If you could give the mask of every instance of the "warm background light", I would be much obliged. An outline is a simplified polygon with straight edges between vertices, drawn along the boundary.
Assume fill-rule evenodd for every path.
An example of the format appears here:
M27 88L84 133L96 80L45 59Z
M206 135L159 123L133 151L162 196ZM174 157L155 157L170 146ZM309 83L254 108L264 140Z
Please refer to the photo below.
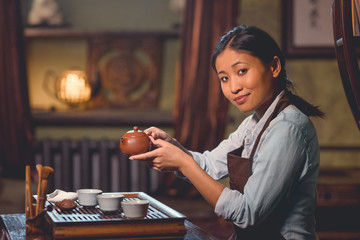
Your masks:
M84 71L78 70L69 70L63 72L61 76L60 76L56 85L57 96L58 98L71 106L86 102L91 99L91 87Z

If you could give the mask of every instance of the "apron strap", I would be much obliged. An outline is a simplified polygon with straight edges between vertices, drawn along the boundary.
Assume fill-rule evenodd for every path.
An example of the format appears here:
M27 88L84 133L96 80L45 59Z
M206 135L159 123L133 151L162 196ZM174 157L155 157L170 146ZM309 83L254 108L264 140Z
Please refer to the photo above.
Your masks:
M287 95L284 95L279 101L276 106L270 117L267 120L264 126L260 132L253 147L249 158L252 159L253 159L254 156L259 143L262 135L263 133L267 128L272 120L284 109L288 106L290 105L290 101Z
M248 179L252 174L252 163L254 155L260 141L262 135L271 122L278 114L280 112L289 105L290 105L290 101L287 95L284 95L279 101L276 106L274 110L270 116L266 121L263 127L258 136L253 147L249 158L242 158L241 154L244 145L228 154L228 168L231 164L231 171L229 168L229 173L230 185L231 189L235 189L243 193L244 187ZM246 229L242 229L234 225L235 232L230 239L252 240L265 239L280 240L284 240L284 238L280 233L280 225L282 221L281 216L282 215L276 214L269 217L269 219L257 227L250 227ZM230 173L234 171L234 174Z

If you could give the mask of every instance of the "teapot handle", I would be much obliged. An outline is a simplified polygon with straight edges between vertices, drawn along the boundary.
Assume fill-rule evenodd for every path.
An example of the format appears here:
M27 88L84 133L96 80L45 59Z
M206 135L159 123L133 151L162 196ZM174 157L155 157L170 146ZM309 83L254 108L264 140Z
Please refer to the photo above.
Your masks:
M53 70L48 70L45 74L44 78L43 87L43 88L47 94L51 97L56 98L54 99L59 100L57 96L57 94L55 90L56 88L56 80L58 76L56 74ZM49 88L49 84L51 80L53 85L53 89Z

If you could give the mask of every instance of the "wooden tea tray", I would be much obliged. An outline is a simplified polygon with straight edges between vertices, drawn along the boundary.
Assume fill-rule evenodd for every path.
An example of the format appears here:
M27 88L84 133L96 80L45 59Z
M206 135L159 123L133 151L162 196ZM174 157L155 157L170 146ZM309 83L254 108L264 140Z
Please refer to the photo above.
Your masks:
M178 212L142 192L121 192L124 196L124 201L139 199L145 199L150 201L147 217L139 219L127 219L121 211L110 213L103 213L98 206L91 208L83 207L79 205L75 209L66 211L60 210L57 206L52 203L46 202L53 208L46 212L45 216L49 233L54 239L75 238L114 238L114 237L142 239L165 239L169 238L174 239L178 238L182 239L186 233L186 229L184 223L186 217Z

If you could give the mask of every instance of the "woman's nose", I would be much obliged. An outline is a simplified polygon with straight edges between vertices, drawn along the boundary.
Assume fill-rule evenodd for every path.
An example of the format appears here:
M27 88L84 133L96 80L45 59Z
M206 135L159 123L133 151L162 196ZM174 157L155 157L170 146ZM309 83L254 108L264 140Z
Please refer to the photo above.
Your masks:
M242 90L242 87L238 79L234 78L233 77L230 81L230 91L234 94L235 94Z

